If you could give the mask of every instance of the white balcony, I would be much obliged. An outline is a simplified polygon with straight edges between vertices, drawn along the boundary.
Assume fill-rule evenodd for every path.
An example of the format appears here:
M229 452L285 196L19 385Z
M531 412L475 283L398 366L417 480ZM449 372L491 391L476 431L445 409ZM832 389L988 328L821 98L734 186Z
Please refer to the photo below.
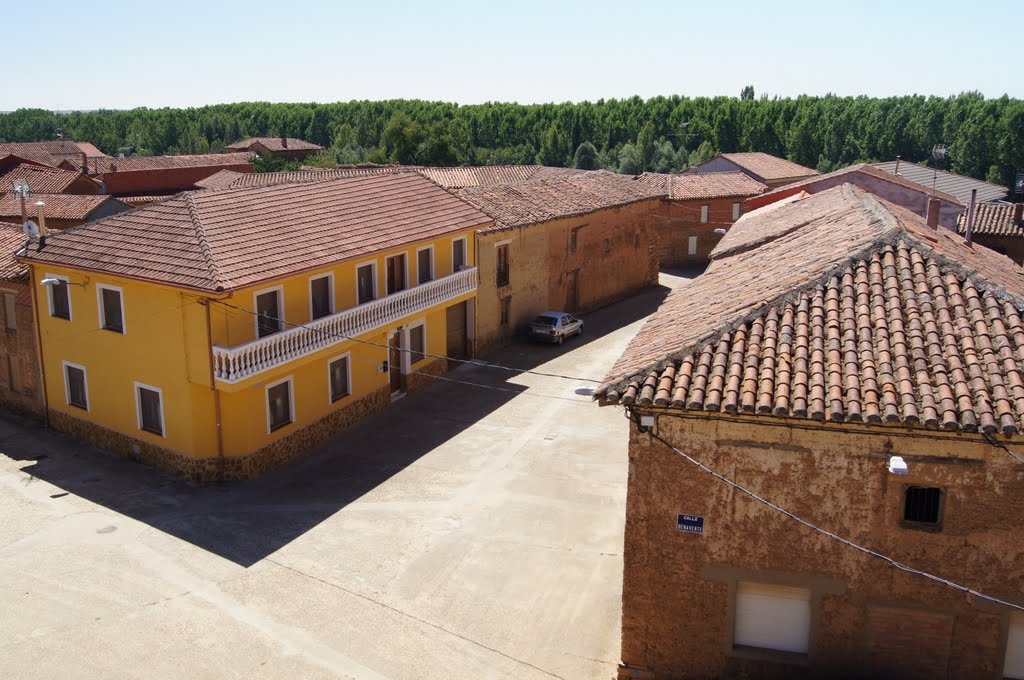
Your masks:
M283 331L231 348L213 346L215 379L228 383L235 383L285 363L320 350L460 296L475 291L477 287L477 268L471 267L445 277Z

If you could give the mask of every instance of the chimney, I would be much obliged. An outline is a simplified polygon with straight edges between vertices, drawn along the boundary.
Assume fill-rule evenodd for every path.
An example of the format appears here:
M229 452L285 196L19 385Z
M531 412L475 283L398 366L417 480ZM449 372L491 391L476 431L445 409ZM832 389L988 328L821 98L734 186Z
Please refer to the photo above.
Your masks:
M939 199L931 196L928 201L927 214L927 224L930 228L935 229L938 227L939 215L941 203Z
M46 204L42 201L38 201L34 204L37 208L37 215L39 231L40 236L44 238L48 233L46 225L44 209Z
M88 175L88 158L87 153L83 151L81 155L82 159L82 172Z
M1024 203L1019 202L1014 204L1013 213L1013 224L1019 227L1024 219Z
M283 148L286 149L288 148L288 138L284 136L282 136L281 141Z
M897 154L896 159L894 174L899 176L899 165L901 160L901 156Z
M965 234L965 243L971 247L975 215L976 217L976 198L977 190L972 188L970 202L967 216Z

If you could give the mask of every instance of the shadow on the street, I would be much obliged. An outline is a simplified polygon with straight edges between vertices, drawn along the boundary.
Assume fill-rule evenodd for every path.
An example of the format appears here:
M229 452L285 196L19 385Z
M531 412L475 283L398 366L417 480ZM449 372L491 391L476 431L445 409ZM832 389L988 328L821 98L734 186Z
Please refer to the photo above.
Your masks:
M217 484L193 484L45 429L24 418L5 415L0 425L0 449L10 458L28 462L21 470L62 490L53 496L74 494L244 566L252 565L295 539L514 398L527 388L508 380L517 374L480 365L463 367L450 376L463 382L438 381L409 395L303 455L255 480ZM560 346L517 343L487 354L482 361L529 370L653 313L670 289L659 285L626 300L584 316L586 333ZM575 390L581 396L597 385L588 385ZM476 387L468 382L500 389Z

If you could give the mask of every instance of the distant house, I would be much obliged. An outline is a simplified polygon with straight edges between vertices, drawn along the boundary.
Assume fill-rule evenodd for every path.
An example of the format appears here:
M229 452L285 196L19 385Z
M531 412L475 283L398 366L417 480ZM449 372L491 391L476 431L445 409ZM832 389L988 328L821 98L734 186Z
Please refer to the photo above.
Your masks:
M258 137L239 141L224 147L226 152L245 152L289 160L302 160L323 150L322 146L296 138L280 137Z
M645 173L635 178L638 183L650 189L653 194L665 196L655 221L655 232L657 236L660 265L664 268L706 264L710 253L721 238L720 232L729 228L744 212L744 200L764 193L768 186L744 173L736 171L668 175L664 174Z
M94 195L99 194L103 191L100 183L81 172L43 166L33 163L19 163L4 169L0 168L0 184L4 185L4 189L8 190L15 184L19 182L27 182L32 193Z
M953 196L965 206L969 204L972 190L977 190L977 201L984 202L1000 201L1007 197L1009 190L1005 187L976 179L902 160L875 163L874 166L883 171L901 176L917 183Z
M813 169L802 166L796 163L761 152L739 152L735 153L723 153L703 163L688 168L685 173L733 172L739 171L772 188L807 179L821 173Z
M1022 219L1022 203L1011 204L1010 203L977 203L971 237L972 241L1006 255L1019 264L1024 264L1024 219ZM956 229L959 234L965 236L968 217L968 211L960 214Z
M110 158L94 159L88 168L90 176L102 182L108 193L115 195L149 195L170 194L194 188L198 182L222 170L230 170L241 173L251 173L253 169L251 153L211 154L167 156L135 156L124 158Z
M128 210L130 206L108 195L43 194L32 192L26 203L28 218L39 223L39 213L42 212L46 227L52 230L61 230L76 226ZM22 217L21 200L11 192L0 193L0 221L21 223ZM41 201L45 206L36 206Z
M101 158L106 156L93 145L86 142L75 142L69 139L58 139L50 141L34 142L20 142L0 143L0 155L11 154L24 157L54 167L59 166L62 162L67 161L77 164L79 168L90 158Z
M41 386L37 360L35 323L28 274L28 267L16 261L14 255L25 243L26 237L20 224L0 222L0 304L0 321L3 331L0 337L0 406L9 410L42 414Z
M905 176L892 174L870 164L858 164L781 187L747 200L745 206L747 210L753 210L789 197L802 191L812 195L845 183L849 183L897 205L901 206L925 218L930 197L938 198L939 204L939 224L953 230L960 214L965 208L958 198L943 191L936 191Z
M603 404L622 406L631 420L625 527L620 678L1024 678L1024 504L1024 436L1024 279L1014 262L982 246L968 247L958 235L847 183L795 202L745 216L728 234L746 246L714 259L705 274L672 292L629 345L596 393Z

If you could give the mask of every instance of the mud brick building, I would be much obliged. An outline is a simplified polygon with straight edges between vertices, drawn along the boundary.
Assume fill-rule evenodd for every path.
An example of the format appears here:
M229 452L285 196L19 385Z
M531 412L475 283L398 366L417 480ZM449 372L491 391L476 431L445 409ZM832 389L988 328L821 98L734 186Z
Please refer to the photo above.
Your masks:
M27 267L17 262L14 253L23 246L26 240L22 227L17 224L0 222L0 309L2 340L0 344L0 407L12 412L42 415L42 402L36 346L36 333L31 290L29 284Z
M89 160L87 171L91 177L103 183L105 192L117 196L151 195L156 194L170 195L180 191L193 189L202 180L222 170L230 170L241 173L253 172L252 153L234 153L163 156L136 156L124 158L98 158Z
M819 174L816 170L802 166L796 163L762 152L739 152L735 153L723 153L703 163L691 167L684 171L686 174L720 172L742 172L757 181L774 188L813 177Z
M109 195L89 195L33 193L28 198L26 207L29 219L39 222L39 216L41 211L47 228L53 230L61 230L77 226L128 210L130 206ZM0 193L0 220L20 223L22 219L21 199L10 192ZM36 206L41 201L45 206Z
M973 241L1008 256L1018 264L1024 264L1024 219L1022 215L1023 203L1001 203L980 203L976 205L971 237ZM956 228L959 234L965 237L968 214L966 211L959 215Z
M102 187L99 182L89 177L83 172L43 166L33 163L18 163L5 169L0 166L0 185L4 185L8 190L18 182L27 182L32 193L55 194L97 195L102 193Z
M1024 275L1012 261L863 191L846 184L745 218L725 236L705 274L672 293L627 348L597 393L601 403L623 406L631 418L624 560L621 678L799 678L804 677L995 678L1024 676L1024 567L1024 288ZM820 532L826 530L907 566L905 570ZM975 590L974 595L910 571L920 570ZM814 529L749 496L751 492L808 522ZM713 477L694 460L723 476Z
M244 140L230 144L224 147L225 152L243 152L295 161L299 161L323 151L323 146L300 139L284 137L259 137Z

